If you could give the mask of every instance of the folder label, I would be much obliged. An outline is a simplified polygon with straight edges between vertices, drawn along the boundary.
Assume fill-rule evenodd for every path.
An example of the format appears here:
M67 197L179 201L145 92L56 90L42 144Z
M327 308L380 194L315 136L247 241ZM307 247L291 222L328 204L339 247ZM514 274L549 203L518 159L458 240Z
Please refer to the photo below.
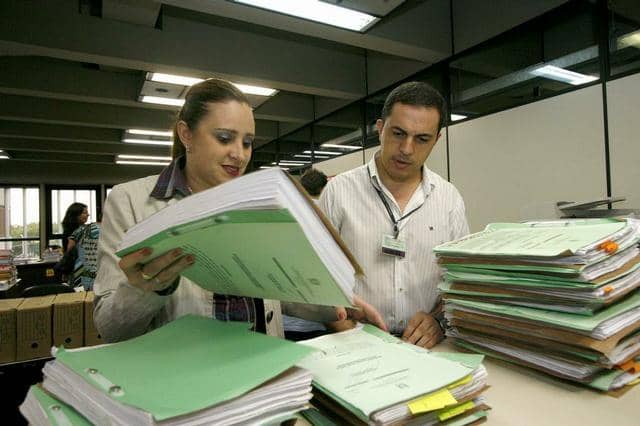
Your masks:
M443 408L449 405L458 403L448 389L442 389L442 390L432 393L424 397L415 400L408 403L408 407L413 415L436 410Z

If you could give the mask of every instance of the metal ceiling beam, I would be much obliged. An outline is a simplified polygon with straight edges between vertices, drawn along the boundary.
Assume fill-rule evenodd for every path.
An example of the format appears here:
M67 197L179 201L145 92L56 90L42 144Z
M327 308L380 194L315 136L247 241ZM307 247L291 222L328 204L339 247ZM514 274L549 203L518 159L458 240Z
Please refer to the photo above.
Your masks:
M361 51L286 37L251 32L251 27L240 29L230 26L214 25L164 13L162 19L162 30L79 14L76 3L62 0L30 1L6 0L0 3L0 54L38 55L125 68L191 75L195 77L219 76L240 83L259 84L289 91L348 99L364 97L364 57Z
M0 137L0 149L11 152L19 151L36 152L57 152L61 153L113 155L120 154L138 155L159 156L170 156L171 147L167 146L160 146L129 144L121 142L101 143L90 143L76 142L61 140L37 140L25 138L20 138Z
M138 128L149 129L169 129L173 122L175 113L171 111L162 111L139 108L95 104L71 101L63 101L41 98L6 95L0 97L0 120L5 120L40 123L116 129ZM256 120L256 139L268 141L278 137L276 122L261 120Z

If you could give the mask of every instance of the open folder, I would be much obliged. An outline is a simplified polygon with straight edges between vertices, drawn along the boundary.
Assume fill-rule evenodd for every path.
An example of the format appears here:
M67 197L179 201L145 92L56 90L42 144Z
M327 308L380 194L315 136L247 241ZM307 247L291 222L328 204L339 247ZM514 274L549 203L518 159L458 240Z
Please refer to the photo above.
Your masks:
M54 360L45 365L43 386L45 390L72 407L92 423L116 425L249 424L259 424L283 417L289 417L305 407L311 396L311 373L293 365L314 350L310 348L280 339L249 331L245 323L224 322L190 315L180 318L142 336L115 344L72 350L58 349Z
M463 354L432 352L404 342L369 325L360 328L304 341L298 343L319 350L296 364L314 373L314 400L316 405L348 423L362 423L389 424L415 421L419 424L437 423L447 416L443 413L462 415L468 410L485 406L477 399L486 386L487 375L482 363L482 356Z
M355 278L362 271L334 229L301 187L279 168L273 168L249 174L188 197L158 212L127 231L117 253L120 257L147 246L154 249L147 261L171 249L181 248L183 252L195 255L196 263L181 274L204 288L217 293L319 305L350 306Z

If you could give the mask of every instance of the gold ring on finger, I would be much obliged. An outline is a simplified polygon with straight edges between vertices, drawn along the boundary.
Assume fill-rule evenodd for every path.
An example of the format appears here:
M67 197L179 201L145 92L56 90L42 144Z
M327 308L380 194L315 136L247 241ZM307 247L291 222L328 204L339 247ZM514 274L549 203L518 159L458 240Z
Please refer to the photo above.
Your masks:
M154 277L150 275L149 275L144 272L141 271L141 275L144 280L147 281L151 280Z

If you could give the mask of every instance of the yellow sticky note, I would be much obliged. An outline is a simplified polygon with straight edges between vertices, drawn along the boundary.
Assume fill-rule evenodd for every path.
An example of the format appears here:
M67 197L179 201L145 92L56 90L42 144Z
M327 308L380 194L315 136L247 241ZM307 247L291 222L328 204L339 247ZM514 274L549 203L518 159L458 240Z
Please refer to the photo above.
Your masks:
M442 389L442 390L432 393L408 403L408 407L413 415L436 410L443 408L449 405L458 403L448 389Z
M453 389L457 387L468 383L472 380L472 376L470 375L467 376L447 386L448 389Z
M640 378L636 379L628 383L627 385L631 386L636 385L640 383Z
M438 412L438 417L440 421L444 421L448 419L458 415L475 407L473 401L468 401L464 403L450 408L446 408Z

